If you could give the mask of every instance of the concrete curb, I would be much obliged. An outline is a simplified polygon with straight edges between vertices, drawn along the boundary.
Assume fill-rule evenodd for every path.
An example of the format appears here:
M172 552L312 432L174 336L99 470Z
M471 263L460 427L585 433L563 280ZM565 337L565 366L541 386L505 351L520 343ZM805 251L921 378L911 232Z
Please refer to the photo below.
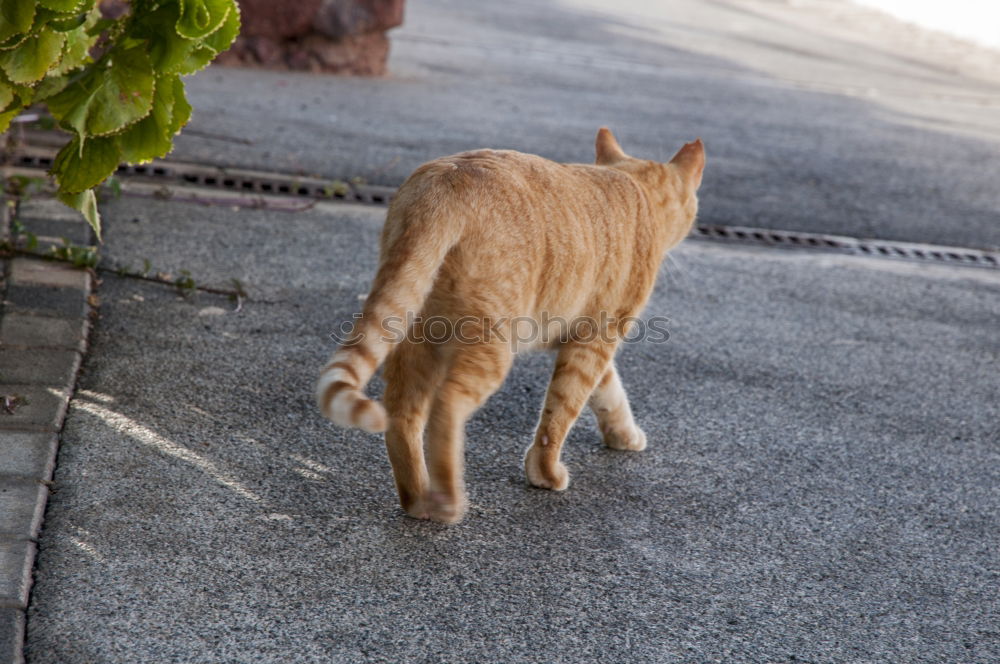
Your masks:
M93 276L87 271L51 261L18 256L3 261L3 302L0 317L0 662L22 663L26 613L32 581L37 542L50 489L58 445L59 435L87 344ZM64 237L77 244L90 243L90 228L79 216L52 199L36 199L13 205L6 200L3 206L3 238L11 239L11 220L17 219L36 236L41 251L48 245L61 245Z

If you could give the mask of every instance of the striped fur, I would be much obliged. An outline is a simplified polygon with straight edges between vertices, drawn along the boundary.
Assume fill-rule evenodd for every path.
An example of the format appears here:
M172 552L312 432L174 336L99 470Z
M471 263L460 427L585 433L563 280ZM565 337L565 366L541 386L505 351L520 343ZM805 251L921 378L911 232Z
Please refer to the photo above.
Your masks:
M684 146L668 165L627 157L607 128L598 132L596 164L560 164L519 152L482 150L445 157L422 165L401 187L390 208L381 239L380 262L373 285L349 342L337 350L323 369L315 392L321 412L339 425L384 433L401 505L412 516L450 523L461 520L466 508L463 469L465 422L502 383L518 350L535 347L557 351L555 365L534 439L524 458L526 476L533 485L554 490L566 489L570 475L560 460L562 443L582 410L590 404L609 448L643 450L647 439L636 423L612 359L627 327L620 320L641 313L667 250L684 239L694 222L705 154L700 141ZM512 343L513 320L599 321L604 314L619 320L597 339L552 325L553 337ZM420 340L432 318L463 324L461 337L434 343ZM365 386L384 361L386 389L383 406L364 395ZM393 320L412 335L404 341L385 334L384 323Z

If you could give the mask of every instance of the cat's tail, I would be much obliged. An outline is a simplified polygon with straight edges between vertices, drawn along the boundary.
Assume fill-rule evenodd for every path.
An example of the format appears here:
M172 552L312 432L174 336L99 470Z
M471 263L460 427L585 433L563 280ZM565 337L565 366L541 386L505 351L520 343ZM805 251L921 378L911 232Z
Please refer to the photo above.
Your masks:
M444 204L425 186L408 187L404 183L390 207L382 237L380 264L371 290L350 334L322 371L316 389L317 403L322 414L339 426L360 428L373 433L383 432L387 426L387 416L384 407L364 394L364 388L393 347L404 339L414 318L418 315L433 285L436 275L448 252L459 241L464 225L465 210L444 210Z

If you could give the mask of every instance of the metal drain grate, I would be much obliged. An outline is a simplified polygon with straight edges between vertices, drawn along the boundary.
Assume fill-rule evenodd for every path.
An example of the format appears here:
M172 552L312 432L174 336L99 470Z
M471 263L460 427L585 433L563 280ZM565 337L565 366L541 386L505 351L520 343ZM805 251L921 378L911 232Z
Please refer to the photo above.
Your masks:
M709 240L794 249L810 249L830 252L900 260L934 263L954 264L995 269L1000 269L1000 253L966 248L863 239L841 236L734 226L712 225L699 225L692 232L692 237Z
M118 167L119 174L154 182L171 183L227 190L236 193L264 196L286 196L343 201L373 205L388 205L395 193L396 188L246 170L210 167L180 162L155 161L150 164ZM692 231L691 238L790 249L800 249L910 261L1000 269L1000 252L945 246L861 239L843 236L726 225L699 225ZM52 166L54 151L32 146L17 158L21 168L48 170Z
M168 184L173 183L223 189L228 191L251 194L304 197L312 199L326 199L377 205L388 205L396 190L391 187L272 173L265 173L240 169L226 169L176 162L154 162L143 165L123 165L118 168L119 175L135 176ZM17 158L17 165L23 168L48 170L52 166L53 157L49 152L29 149Z

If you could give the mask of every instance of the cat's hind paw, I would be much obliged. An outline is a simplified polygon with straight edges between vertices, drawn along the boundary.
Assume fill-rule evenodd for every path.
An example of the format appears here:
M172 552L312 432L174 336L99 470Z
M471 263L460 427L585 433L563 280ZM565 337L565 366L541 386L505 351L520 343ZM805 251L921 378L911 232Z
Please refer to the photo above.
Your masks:
M441 491L428 491L422 498L418 500L410 507L406 509L407 515L418 519L429 520L448 525L458 523L464 518L467 508L467 502L464 497L454 498Z
M640 451L645 449L647 444L647 439L645 433L637 427L633 427L632 430L624 433L612 430L605 431L603 440L606 446L613 449L631 451Z

